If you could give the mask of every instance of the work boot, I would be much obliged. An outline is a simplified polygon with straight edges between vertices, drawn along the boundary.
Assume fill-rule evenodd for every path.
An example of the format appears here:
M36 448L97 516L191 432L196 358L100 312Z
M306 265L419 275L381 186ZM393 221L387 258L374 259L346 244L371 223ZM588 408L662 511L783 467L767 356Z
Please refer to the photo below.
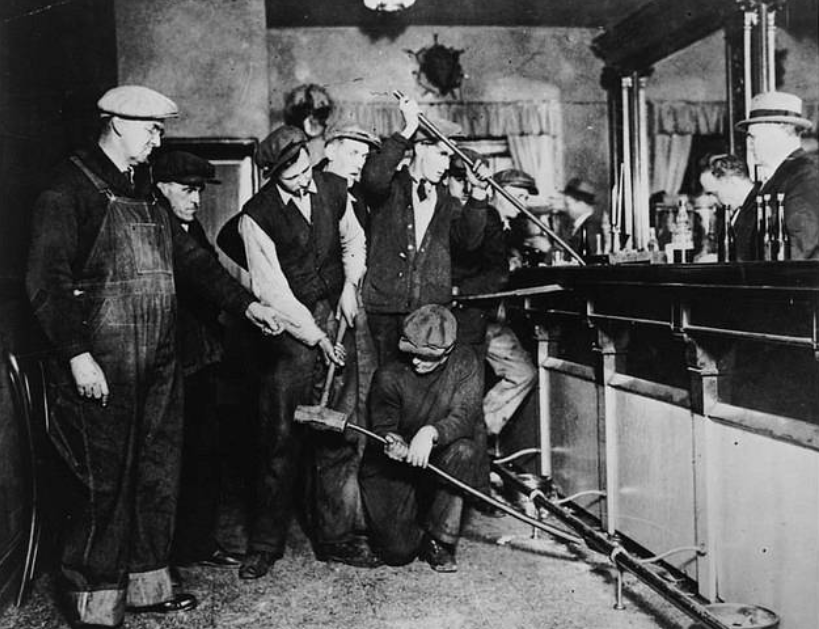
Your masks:
M169 600L150 605L142 606L126 606L126 611L133 613L155 613L162 614L179 612L193 610L198 606L198 601L195 596L185 593L177 593Z
M266 575L275 562L277 558L274 553L267 551L250 551L245 557L239 570L238 578L246 580L257 579Z
M318 544L316 555L320 561L329 561L341 563L356 567L367 568L374 568L384 564L373 552L366 540L361 539L355 540L332 544Z
M438 572L447 573L456 572L457 568L454 545L444 543L437 540L430 536L426 536L422 544L419 554L419 559L427 562L434 571Z

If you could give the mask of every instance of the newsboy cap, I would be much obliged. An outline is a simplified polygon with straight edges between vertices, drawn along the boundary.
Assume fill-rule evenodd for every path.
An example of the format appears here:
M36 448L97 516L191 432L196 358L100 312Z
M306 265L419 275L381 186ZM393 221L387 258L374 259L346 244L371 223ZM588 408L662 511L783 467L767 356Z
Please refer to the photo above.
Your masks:
M462 126L451 121L433 116L426 116L426 118L443 136L451 140L457 140L465 138ZM413 137L413 141L416 143L434 144L440 141L439 137L431 132L421 124Z
M333 141L341 139L349 139L358 141L366 144L374 148L378 148L382 145L380 139L375 135L367 131L356 125L334 126L325 134L325 145Z
M575 199L586 203L590 205L594 204L596 199L595 195L595 191L591 184L577 176L569 180L563 192L564 195L567 195Z
M274 174L297 155L301 149L306 147L308 139L305 133L297 127L283 125L271 132L260 144L255 155L255 161L258 166L270 174Z
M122 118L136 120L161 120L178 117L179 113L176 103L167 97L147 87L135 85L124 85L110 89L98 100L97 105L101 116L116 116Z
M493 178L498 185L503 186L518 187L526 190L531 194L536 196L539 192L534 178L524 171L516 169L505 169L495 174Z
M795 95L785 92L771 91L757 94L752 99L747 118L737 123L736 127L743 130L752 124L761 123L778 123L791 124L802 129L811 129L813 125L812 121L803 116L803 104L802 99Z
M440 358L448 353L454 345L457 333L457 326L456 319L446 307L435 304L430 304L421 307L406 316L403 322L403 332L399 342L399 349L404 352L425 358L432 359Z
M152 173L155 182L174 182L191 185L217 184L221 182L215 178L215 167L209 161L191 153L183 151L171 151L159 154L153 162Z

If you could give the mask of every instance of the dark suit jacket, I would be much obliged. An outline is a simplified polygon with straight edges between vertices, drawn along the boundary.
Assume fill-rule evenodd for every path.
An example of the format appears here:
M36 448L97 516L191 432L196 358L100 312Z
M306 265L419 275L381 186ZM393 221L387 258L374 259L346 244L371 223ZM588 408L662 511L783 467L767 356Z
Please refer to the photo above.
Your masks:
M747 196L739 210L733 225L734 227L737 261L752 261L757 259L755 238L756 234L756 210L755 199L758 193L758 187L754 186Z
M771 194L774 199L777 193L785 193L785 221L791 241L792 259L796 260L807 259L819 259L819 165L815 156L808 155L800 148L787 157L761 189L760 194Z

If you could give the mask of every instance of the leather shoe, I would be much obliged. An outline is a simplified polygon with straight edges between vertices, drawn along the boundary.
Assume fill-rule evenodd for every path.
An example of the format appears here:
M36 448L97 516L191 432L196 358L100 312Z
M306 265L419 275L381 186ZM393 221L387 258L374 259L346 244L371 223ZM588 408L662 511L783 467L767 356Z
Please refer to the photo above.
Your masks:
M384 564L373 552L366 540L360 539L334 544L323 544L319 545L316 553L317 557L320 561L328 561L341 563L356 567L367 568L374 568Z
M257 579L265 576L276 560L274 553L266 551L256 551L247 553L239 569L239 578L246 580Z
M133 613L172 613L193 610L198 606L198 601L192 594L180 593L175 595L169 600L151 605L143 606L127 606L126 611Z
M420 559L427 562L434 571L445 573L457 572L457 564L455 558L455 550L453 545L443 543L427 535L422 545L419 555Z
M239 568L242 564L242 557L218 548L212 554L207 557L191 562L187 565L193 566L210 567L233 569Z

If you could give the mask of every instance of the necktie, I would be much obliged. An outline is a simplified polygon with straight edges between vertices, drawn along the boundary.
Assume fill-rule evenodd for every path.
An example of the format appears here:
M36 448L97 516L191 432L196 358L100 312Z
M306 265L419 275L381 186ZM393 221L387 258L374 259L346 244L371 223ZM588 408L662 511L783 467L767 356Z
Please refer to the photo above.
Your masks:
M427 184L426 180L422 180L418 183L417 190L417 194L419 201L423 201L428 197L427 188Z

